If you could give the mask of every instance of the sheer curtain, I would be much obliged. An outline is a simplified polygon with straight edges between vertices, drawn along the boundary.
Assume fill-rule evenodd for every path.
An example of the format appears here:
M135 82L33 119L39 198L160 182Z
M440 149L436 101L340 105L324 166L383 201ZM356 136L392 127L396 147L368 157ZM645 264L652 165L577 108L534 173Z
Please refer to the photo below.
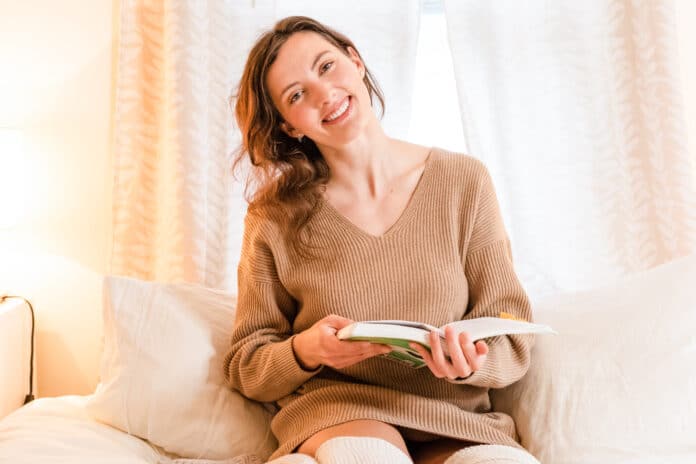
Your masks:
M533 299L549 293L593 287L696 251L696 183L693 157L687 153L681 103L678 92L674 9L670 0L602 0L581 3L573 0L519 2L515 0L488 2L473 0L444 0L464 132L470 154L484 160L492 173L512 242L517 269Z
M693 160L687 155L676 77L673 7L668 0L518 1L445 0L447 23L466 147L489 166L496 184L520 276L533 297L560 291L592 287L696 250L696 199ZM420 6L419 0L354 0L348 8L342 3L305 0L228 0L147 2L121 1L116 70L113 151L115 179L111 273L164 281L187 281L234 291L245 204L241 197L242 185L230 176L231 154L239 141L227 100L238 81L247 51L259 32L288 14L306 14L326 22L352 37L385 90L387 99L386 130L395 137L406 137L409 129Z
M407 133L413 80L413 61L417 39L419 4L417 0L353 1L349 9L338 2L251 0L226 0L145 2L128 0L120 2L113 137L113 158L115 174L111 273L161 281L185 281L233 291L236 286L236 273L245 207L242 197L242 184L230 176L231 156L239 141L228 100L240 77L246 55L257 35L282 17L292 14L311 15L350 36L386 91L387 107L384 124L396 136Z

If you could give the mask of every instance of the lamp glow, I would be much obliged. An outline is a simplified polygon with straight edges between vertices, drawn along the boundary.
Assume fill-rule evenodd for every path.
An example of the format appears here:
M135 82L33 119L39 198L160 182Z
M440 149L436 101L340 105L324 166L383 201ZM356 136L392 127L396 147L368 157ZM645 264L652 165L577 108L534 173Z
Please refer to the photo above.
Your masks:
M28 180L26 162L24 154L23 134L20 130L12 128L0 128L0 229L9 229L18 225L25 211L24 204L26 200L26 184Z

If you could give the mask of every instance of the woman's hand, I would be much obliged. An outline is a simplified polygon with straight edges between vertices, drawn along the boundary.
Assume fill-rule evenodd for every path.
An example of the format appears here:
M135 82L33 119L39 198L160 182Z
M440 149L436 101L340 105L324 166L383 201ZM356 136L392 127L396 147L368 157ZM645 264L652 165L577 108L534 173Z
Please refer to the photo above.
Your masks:
M452 327L445 327L445 342L449 351L450 361L445 357L442 347L439 334L434 331L430 333L431 352L415 342L409 345L421 355L432 372L437 378L459 379L468 377L482 367L487 357L488 345L482 340L473 343L468 333L462 332L458 337Z
M335 315L330 315L318 321L310 328L296 335L293 341L293 348L300 365L307 370L313 370L323 365L338 369L347 367L368 358L390 352L391 348L386 345L364 342L339 340L336 335L340 329L352 323L352 320Z

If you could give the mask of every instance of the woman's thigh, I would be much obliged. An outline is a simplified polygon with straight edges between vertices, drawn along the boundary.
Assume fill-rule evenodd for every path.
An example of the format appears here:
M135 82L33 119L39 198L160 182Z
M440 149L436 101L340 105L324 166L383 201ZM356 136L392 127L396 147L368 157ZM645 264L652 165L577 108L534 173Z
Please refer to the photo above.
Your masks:
M415 464L441 464L448 458L457 451L467 447L476 445L476 443L469 442L448 438L441 438L432 441L420 442L408 441L408 448Z
M314 457L319 446L329 439L341 436L365 436L384 439L396 446L409 456L409 451L403 438L399 432L395 427L380 421L372 420L354 420L324 429L318 432L309 438L297 448L297 452L309 455Z

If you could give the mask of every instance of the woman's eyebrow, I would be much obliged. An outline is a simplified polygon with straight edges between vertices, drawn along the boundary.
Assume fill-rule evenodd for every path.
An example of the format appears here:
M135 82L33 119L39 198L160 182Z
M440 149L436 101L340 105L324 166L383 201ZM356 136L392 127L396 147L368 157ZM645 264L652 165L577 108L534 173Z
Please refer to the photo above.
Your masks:
M324 50L317 55L314 60L311 67L312 71L316 66L317 64L320 60L322 56L330 52L332 50ZM281 97L292 87L297 84L299 83L297 82L293 82L286 86L281 93Z
M323 55L330 52L330 50L326 50L324 51L319 53L316 57L312 65L311 69L314 69L320 60Z

